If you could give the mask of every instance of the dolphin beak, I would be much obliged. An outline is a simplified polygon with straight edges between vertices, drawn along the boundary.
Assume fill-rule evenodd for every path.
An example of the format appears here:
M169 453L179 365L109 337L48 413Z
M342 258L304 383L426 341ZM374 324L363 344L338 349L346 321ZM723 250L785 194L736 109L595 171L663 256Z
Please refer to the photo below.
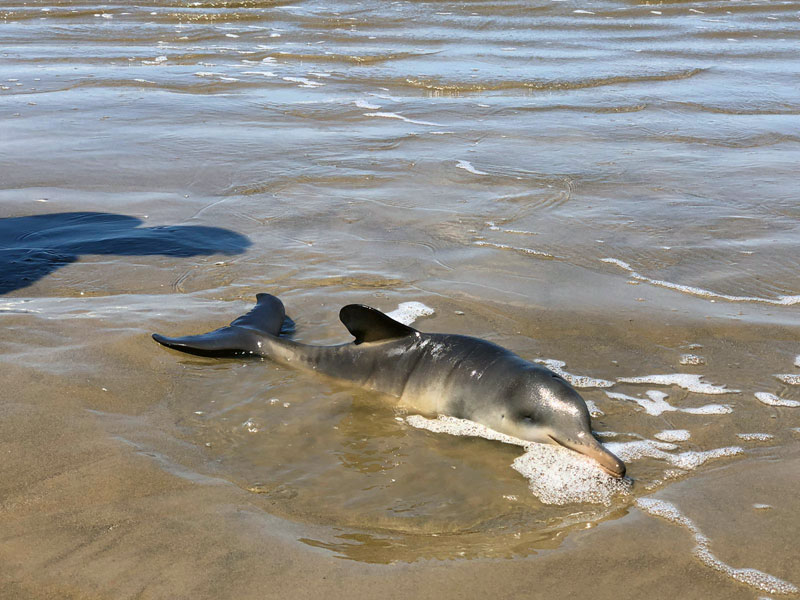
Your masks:
M587 436L587 440L579 442L569 441L563 441L551 436L550 437L553 441L567 448L594 459L603 470L610 475L616 478L623 478L626 472L626 467L623 461L609 451L592 436Z

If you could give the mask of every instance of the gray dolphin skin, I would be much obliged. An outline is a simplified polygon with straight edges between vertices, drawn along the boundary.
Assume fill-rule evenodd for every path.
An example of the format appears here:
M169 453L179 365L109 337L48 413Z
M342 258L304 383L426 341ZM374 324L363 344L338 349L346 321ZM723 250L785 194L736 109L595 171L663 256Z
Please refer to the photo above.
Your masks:
M624 477L625 464L601 445L592 433L590 416L584 400L564 379L541 365L532 363L491 342L463 335L424 333L394 320L376 309L362 305L347 305L340 310L340 319L355 338L353 342L330 346L317 346L298 343L280 334L286 318L282 301L269 294L258 294L256 307L227 326L205 334L174 338L154 334L153 339L169 348L204 356L258 355L283 364L315 372L368 389L398 397L402 404L428 415L446 415L474 421L495 430L524 440L559 444L594 459L607 473L615 477Z

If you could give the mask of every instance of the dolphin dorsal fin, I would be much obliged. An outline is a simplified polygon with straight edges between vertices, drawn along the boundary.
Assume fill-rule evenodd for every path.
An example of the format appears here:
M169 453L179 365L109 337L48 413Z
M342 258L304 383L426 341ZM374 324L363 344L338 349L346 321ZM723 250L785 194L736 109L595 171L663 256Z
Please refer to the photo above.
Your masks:
M355 343L374 342L403 337L418 333L415 329L401 323L374 308L364 305L352 304L343 307L340 312L340 319L355 338Z

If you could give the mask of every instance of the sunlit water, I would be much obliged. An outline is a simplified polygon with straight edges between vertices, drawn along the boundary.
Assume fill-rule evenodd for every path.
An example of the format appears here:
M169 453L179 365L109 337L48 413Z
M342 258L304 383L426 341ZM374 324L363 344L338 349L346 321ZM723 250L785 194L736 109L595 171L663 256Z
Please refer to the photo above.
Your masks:
M567 532L627 513L638 499L716 465L747 461L777 448L798 448L797 373L800 213L797 191L800 123L798 2L494 2L289 3L244 1L136 4L4 3L0 10L0 143L3 292L0 315L11 327L46 332L58 319L87 319L87 333L67 338L79 350L104 348L100 330L126 330L142 377L154 369L163 382L151 404L172 421L174 436L203 448L214 468L281 516L340 527L340 541L304 540L356 560L380 561L517 555L559 545ZM524 451L501 443L421 430L392 401L258 361L218 361L176 355L149 342L147 332L194 333L214 328L242 313L261 290L282 296L304 342L331 343L348 339L335 317L341 305L358 301L389 311L410 300L434 309L416 327L481 336L577 376L601 438L629 457L630 490L605 502L542 503L513 465ZM6 359L53 369L46 354L6 342ZM81 365L98 385L114 375L108 366ZM81 211L100 213L17 221L10 218ZM137 391L111 387L108 392L129 397ZM114 354L124 363L128 349L115 345Z

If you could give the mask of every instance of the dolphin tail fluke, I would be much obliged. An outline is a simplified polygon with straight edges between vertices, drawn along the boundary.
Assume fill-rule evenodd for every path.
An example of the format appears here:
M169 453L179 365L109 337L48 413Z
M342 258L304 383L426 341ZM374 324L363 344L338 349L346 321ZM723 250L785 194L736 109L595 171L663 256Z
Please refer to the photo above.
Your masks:
M291 327L291 320L286 317L283 304L277 297L263 293L257 295L257 304L250 312L232 321L230 325L204 334L190 336L171 338L156 334L152 336L155 341L170 348L201 356L229 356L245 354L258 354L261 346L260 339L266 336L278 336L284 327Z

